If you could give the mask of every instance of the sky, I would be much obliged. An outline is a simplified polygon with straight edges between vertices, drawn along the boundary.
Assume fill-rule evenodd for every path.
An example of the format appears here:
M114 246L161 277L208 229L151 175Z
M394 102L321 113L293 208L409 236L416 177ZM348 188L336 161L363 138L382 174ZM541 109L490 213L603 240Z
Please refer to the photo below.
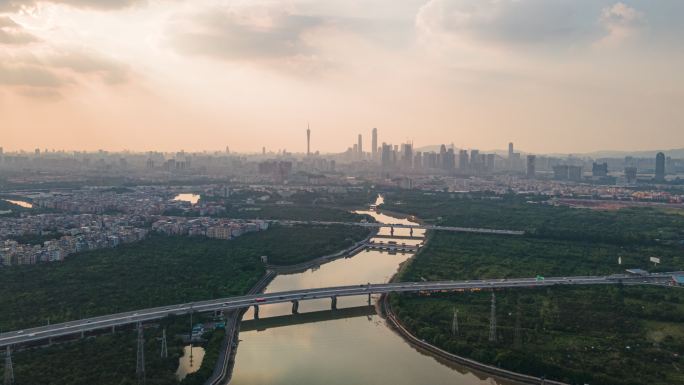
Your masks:
M275 151L306 152L306 124L312 128L312 151L341 152L354 143L358 134L364 134L364 147L369 149L371 128L378 127L379 142L398 144L410 140L417 146L454 143L458 148L504 149L511 140L523 151L545 153L576 153L603 150L642 150L684 147L684 1L678 0L281 0L0 0L0 145L7 151L38 148L73 150L192 151L229 149L242 152Z

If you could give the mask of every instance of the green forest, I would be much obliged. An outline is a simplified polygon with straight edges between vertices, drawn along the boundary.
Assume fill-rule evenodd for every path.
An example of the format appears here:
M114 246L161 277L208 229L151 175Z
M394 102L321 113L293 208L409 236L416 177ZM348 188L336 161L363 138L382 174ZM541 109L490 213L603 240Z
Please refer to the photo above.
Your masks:
M579 384L587 383L615 385L684 383L682 352L684 348L684 290L647 287L555 287L497 291L497 341L489 342L491 292L390 296L392 307L407 328L420 338L451 352L514 371ZM433 232L426 247L403 268L398 278L405 281L583 275L622 273L627 268L667 271L684 270L684 216L646 209L626 209L608 212L550 206L515 197L493 200L486 196L459 196L443 193L425 196L420 192L388 194L384 208L411 214L435 222L452 225L526 230L526 236L502 236ZM459 332L454 334L452 327L454 309L458 311ZM648 262L651 256L661 257L662 264L655 268Z
M368 229L343 226L316 227L302 226L274 226L266 231L247 234L231 241L215 240L198 237L176 237L154 236L143 241L115 248L75 254L63 262L0 269L0 309L0 326L4 331L56 322L153 306L244 294L266 272L260 258L264 254L272 261L284 264L294 264L340 250L368 235ZM15 352L13 356L17 385L46 385L135 384L136 333L128 328L116 332L50 346ZM147 384L178 384L174 374L184 346L177 334L188 333L189 317L170 317L145 328ZM218 329L207 334L205 363L197 373L188 376L181 384L202 384L212 371L224 333ZM166 327L169 344L169 358L163 359L159 356L161 329Z
M267 231L248 234L230 241L217 240L198 237L176 237L154 236L140 242L114 248L76 254L68 257L64 262L13 267L0 269L0 325L0 330L10 330L70 320L130 310L241 294L247 291L265 272L260 256L266 255L272 263L291 264L318 257L343 248L366 236L368 230L341 226L319 227L294 227L274 226Z
M511 195L502 197L483 194L470 194L406 191L385 193L386 201L382 206L383 209L414 215L426 221L455 226L491 228L526 231L530 235L541 238L563 239L573 241L591 241L616 243L622 245L629 243L655 243L682 244L684 240L684 216L650 208L631 208L613 211L604 211L554 206L532 197Z

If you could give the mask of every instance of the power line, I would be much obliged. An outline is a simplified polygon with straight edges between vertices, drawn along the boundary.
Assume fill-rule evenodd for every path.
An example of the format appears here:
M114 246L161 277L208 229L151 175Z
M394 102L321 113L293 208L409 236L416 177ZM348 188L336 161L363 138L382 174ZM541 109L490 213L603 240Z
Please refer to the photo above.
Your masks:
M137 381L138 385L145 385L146 382L145 373L144 344L144 336L142 323L138 321L137 326L138 333L137 340L137 362L136 371Z
M6 351L5 363L4 374L4 385L13 385L14 383L14 378L13 365L11 355L11 350L10 346L7 346Z
M164 328L162 332L161 351L161 358L168 358L168 351L166 333L166 329Z
M492 342L496 342L496 299L495 294L492 290L491 303L490 325L489 336L489 341Z

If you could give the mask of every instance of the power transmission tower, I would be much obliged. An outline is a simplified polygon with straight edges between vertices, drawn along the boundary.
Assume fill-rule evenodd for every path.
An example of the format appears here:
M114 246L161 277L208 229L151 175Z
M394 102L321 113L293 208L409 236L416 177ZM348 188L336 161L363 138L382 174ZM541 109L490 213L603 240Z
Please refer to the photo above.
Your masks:
M161 351L161 358L168 358L168 351L166 333L166 329L164 328L162 332Z
M144 337L142 323L138 321L137 328L138 332L137 343L137 362L136 371L137 381L138 385L143 385L146 383L145 372L144 346Z
M489 341L492 342L496 342L496 301L495 294L496 293L492 292L491 303L490 325L489 336Z
M453 310L452 329L452 335L458 335L459 331L458 324L458 312L456 308L454 306Z
M514 347L516 348L520 348L521 346L521 308L519 296L517 301L516 316L515 324L514 341Z
M11 350L10 346L7 346L6 351L5 363L4 374L4 385L13 385L14 383L14 377L13 366L11 356Z

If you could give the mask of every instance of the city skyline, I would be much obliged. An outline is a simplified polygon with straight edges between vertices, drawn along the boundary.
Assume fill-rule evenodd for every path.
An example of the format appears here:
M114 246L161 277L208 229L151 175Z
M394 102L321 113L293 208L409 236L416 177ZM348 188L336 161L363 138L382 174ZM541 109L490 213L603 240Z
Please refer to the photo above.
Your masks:
M401 143L411 139L417 146L454 142L465 148L497 149L512 141L531 153L580 153L603 150L668 149L684 142L684 114L677 104L683 93L680 15L684 9L681 1L524 1L424 0L397 4L382 0L371 4L335 1L322 4L299 0L285 3L267 1L226 3L218 1L87 1L46 0L0 2L0 108L3 146L5 150L43 148L78 150L213 150L228 145L236 152L254 152L263 146L304 153L300 132L308 120L315 134L311 152L333 153L360 131L368 144L372 127L378 127L380 142Z

